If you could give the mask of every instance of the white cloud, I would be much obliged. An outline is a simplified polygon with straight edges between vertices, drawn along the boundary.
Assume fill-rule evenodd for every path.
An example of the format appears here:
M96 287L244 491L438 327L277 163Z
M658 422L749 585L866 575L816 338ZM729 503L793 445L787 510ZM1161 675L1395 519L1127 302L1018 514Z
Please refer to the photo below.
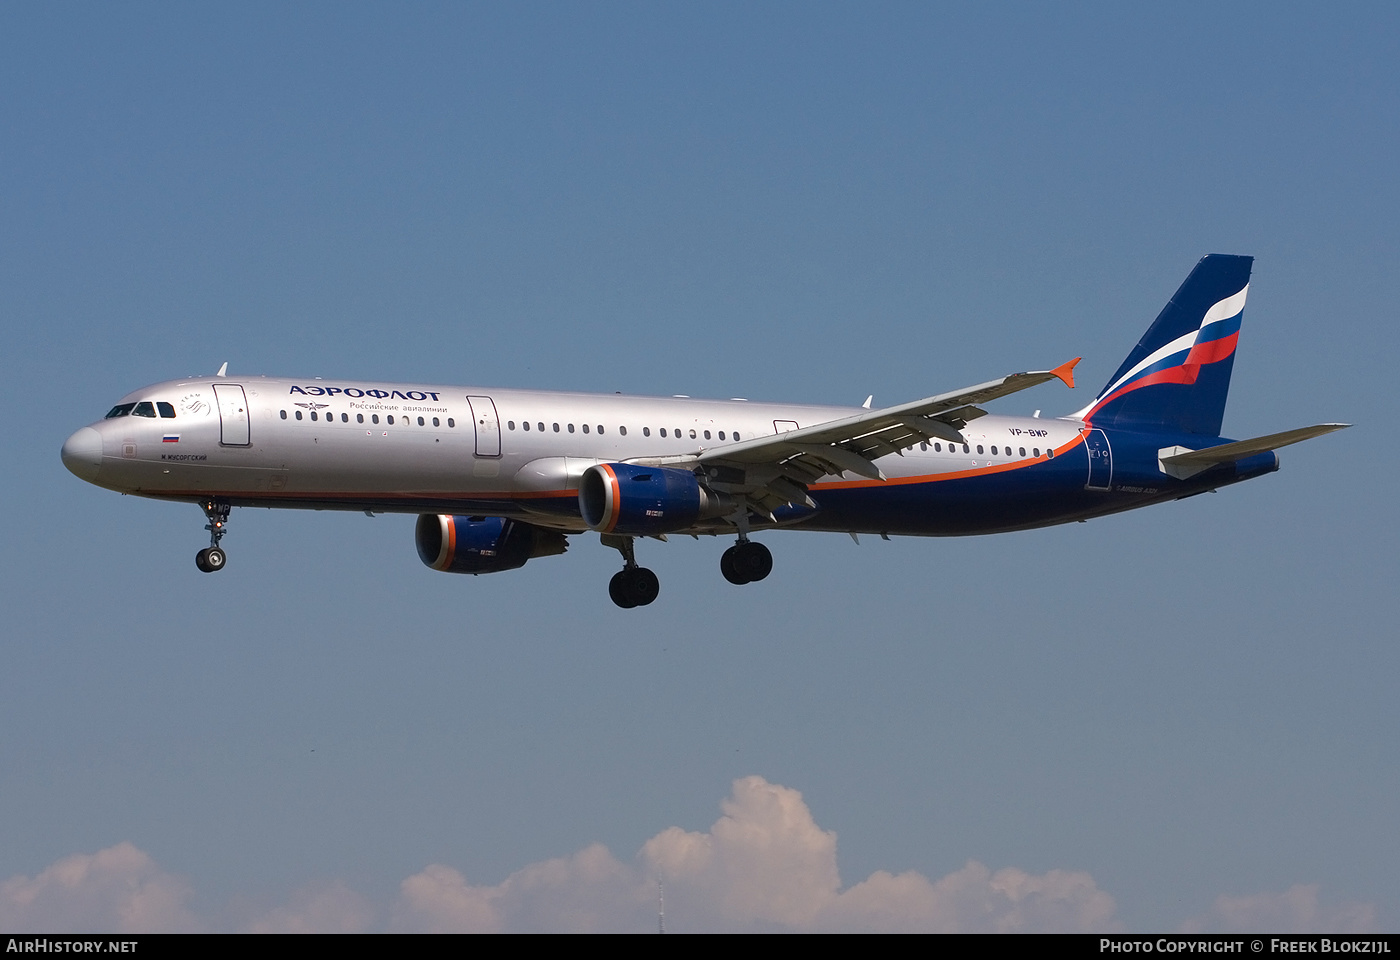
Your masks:
M819 829L800 793L754 776L734 781L732 795L722 803L723 815L706 835L669 828L647 842L639 855L648 872L658 876L680 896L692 898L721 920L743 924L766 922L793 928L807 928L817 921L839 889L835 834Z
M436 863L403 881L393 904L377 906L339 881L302 889L282 905L235 925L251 931L357 932L378 929L401 932L655 931L659 880L664 882L668 931L753 931L1117 932L1115 900L1085 872L1051 870L1038 876L1012 866L994 871L975 861L935 881L914 871L894 874L881 870L844 889L837 868L837 837L817 824L799 792L754 776L735 781L718 820L705 832L670 827L650 838L630 862L621 861L599 843L571 855L528 865L497 885L473 885L454 868ZM65 858L32 879L20 876L0 884L0 928L60 932L160 932L212 928L187 910L190 888L128 842L96 853ZM1317 886L1296 886L1282 893L1218 898L1209 914L1186 922L1186 931L1362 932L1376 929L1375 908L1367 903L1320 906Z
M432 932L493 932L518 931L592 932L633 929L647 918L646 910L651 900L644 877L633 867L619 862L602 844L594 844L570 857L553 859L525 867L497 886L470 886L458 871L436 864L403 881L392 915L391 929L397 931Z
M994 873L976 862L934 883L914 871L896 876L882 871L843 892L837 868L835 833L819 828L799 792L750 776L735 782L719 818L707 833L670 828L648 840L632 864L621 863L599 844L568 858L548 861L522 869L498 886L470 886L458 871L437 864L404 881L393 915L393 929L426 931L653 930L657 922L657 880L665 883L668 928L674 931L744 930L1115 931L1114 902L1087 874L1055 871L1037 877L1013 868Z
M1319 885L1296 885L1281 893L1264 893L1240 896L1220 895L1207 915L1187 921L1183 926L1183 932L1244 933L1264 931L1281 934L1371 933L1379 930L1374 904L1355 902L1324 906L1319 902Z
M78 854L59 860L34 878L18 875L0 884L0 929L60 933L101 933L186 932L202 930L203 924L185 907L192 890L184 880L159 868L150 856L127 841L90 855Z
M1016 868L1005 868L994 873L977 861L969 861L963 868L932 883L918 873L908 872L897 876L881 871L841 894L830 912L832 928L845 930L959 932L1118 932L1122 926L1113 919L1116 907L1113 897L1098 889L1089 873L1054 870L1036 877Z

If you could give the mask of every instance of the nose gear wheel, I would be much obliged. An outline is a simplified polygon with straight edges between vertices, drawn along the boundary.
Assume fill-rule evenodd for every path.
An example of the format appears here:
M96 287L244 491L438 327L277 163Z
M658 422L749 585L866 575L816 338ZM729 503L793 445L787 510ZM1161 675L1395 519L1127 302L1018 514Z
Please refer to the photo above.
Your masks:
M226 527L231 510L230 504L210 500L200 504L208 520L205 528L210 534L210 546L199 551L196 555L195 562L197 567L201 572L212 573L223 569L227 561L226 553L218 546L226 531Z

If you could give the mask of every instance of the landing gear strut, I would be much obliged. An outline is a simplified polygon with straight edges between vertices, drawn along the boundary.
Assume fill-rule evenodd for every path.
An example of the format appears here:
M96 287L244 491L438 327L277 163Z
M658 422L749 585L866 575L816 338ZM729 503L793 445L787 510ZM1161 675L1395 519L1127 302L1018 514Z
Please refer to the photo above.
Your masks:
M650 569L638 566L635 559L634 537L605 535L601 538L604 545L613 547L622 554L625 568L613 576L609 584L609 594L614 603L624 609L648 605L658 597L660 587L658 578Z
M226 531L226 526L231 510L230 504L211 501L200 503L209 522L204 528L210 532L210 546L201 550L196 554L195 563L200 571L210 573L222 570L226 564L226 553L218 546Z

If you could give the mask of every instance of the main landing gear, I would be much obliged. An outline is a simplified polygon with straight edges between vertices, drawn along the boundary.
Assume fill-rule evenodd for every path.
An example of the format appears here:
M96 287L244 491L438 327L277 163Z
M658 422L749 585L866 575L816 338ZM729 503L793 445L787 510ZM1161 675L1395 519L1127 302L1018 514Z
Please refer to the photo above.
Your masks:
M601 542L618 550L624 558L624 569L613 576L609 584L609 594L614 603L624 609L648 605L658 597L660 587L658 578L650 569L638 566L635 559L634 537L603 535Z
M218 546L226 531L226 526L231 510L230 504L213 501L205 501L200 505L209 521L205 527L210 533L210 546L201 550L196 554L195 563L200 571L210 573L222 570L226 564L226 553Z
M773 562L771 552L763 544L741 537L737 544L725 550L720 561L720 569L725 579L731 583L737 585L760 581L766 578L772 570Z

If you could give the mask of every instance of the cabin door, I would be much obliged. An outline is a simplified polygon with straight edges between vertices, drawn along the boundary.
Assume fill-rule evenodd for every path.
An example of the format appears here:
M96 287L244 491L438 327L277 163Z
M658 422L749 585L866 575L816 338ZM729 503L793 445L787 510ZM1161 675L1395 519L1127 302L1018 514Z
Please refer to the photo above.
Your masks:
M247 446L251 445L248 408L243 386L235 384L214 384L213 388L216 398L221 424L221 445Z
M499 420L493 400L489 397L467 396L472 412L475 430L475 453L477 457L499 457L501 453L501 441Z

